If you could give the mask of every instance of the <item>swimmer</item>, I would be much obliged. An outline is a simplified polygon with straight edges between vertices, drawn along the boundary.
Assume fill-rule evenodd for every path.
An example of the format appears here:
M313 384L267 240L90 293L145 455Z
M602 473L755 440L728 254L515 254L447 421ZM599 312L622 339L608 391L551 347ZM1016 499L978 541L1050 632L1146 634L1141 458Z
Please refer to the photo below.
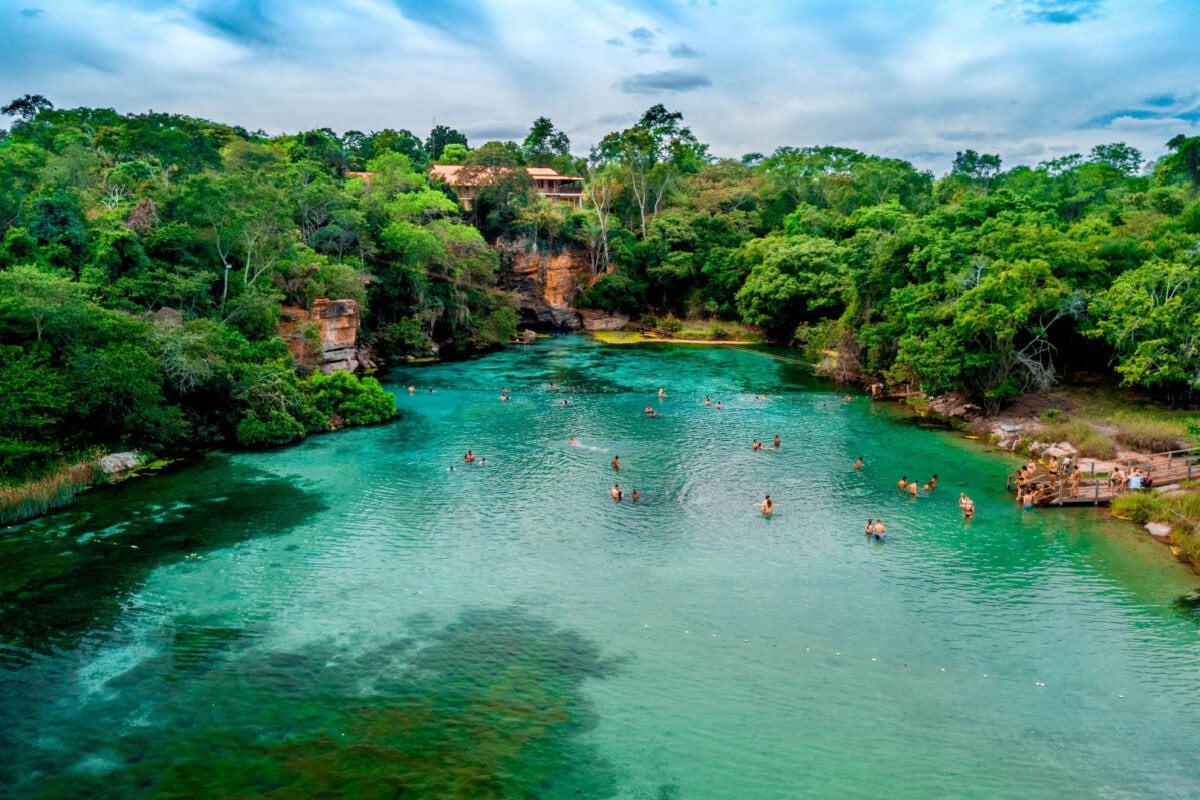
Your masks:
M856 461L854 465L854 470L861 470L863 463L863 457L860 456Z
M431 387L428 391L429 394L431 394L435 393L435 390Z
M661 387L658 391L658 395L659 399L664 399L666 395L665 391L665 387Z
M886 527L881 519L878 519L873 526L872 532L876 540L883 540L886 535Z
M899 490L903 491L908 488L908 484L907 477L903 476L900 480L897 485Z
M481 466L482 466L487 464L487 460L486 457L482 457L479 462Z
M448 469L449 472L455 472L456 470L455 466L451 465Z
M623 493L620 489L618 484L614 484L611 490L610 494L614 501L620 501L623 497Z
M555 385L553 381L549 381L551 382L548 382L548 388L555 388Z
M918 495L917 481L914 481L909 484L909 493L911 498L916 499Z
M651 406L646 406L644 413L648 416L655 416L655 411Z
M499 396L500 401L505 402L509 401L509 399L510 399L508 395L502 393Z
M711 406L711 401L710 397L706 395L705 397L704 404L706 406Z
M773 512L773 504L770 495L766 495L764 500L760 505L763 516L771 516Z
M507 394L511 393L511 389L507 387L503 387L501 391L502 393Z
M781 448L781 440L779 435L775 435L773 441L774 448L778 450Z
M756 439L752 439L752 448L755 452L762 448L762 444Z
M865 527L865 535L868 537L872 536L874 529L874 520L869 517Z
M570 437L569 442L570 445L574 446L578 446L579 444L578 440L574 437Z
M847 394L843 397L842 398L843 401L848 402L852 401L853 399L852 395Z
M959 504L965 519L971 519L974 515L974 503L964 492L960 494Z
M633 502L638 502L640 499L640 493L635 487L632 491L631 498Z
M611 465L614 470L618 470L622 467L619 462L619 456L614 455L612 460Z
M716 410L720 410L722 409L722 405L720 401L717 401L715 406Z
M568 405L568 401L565 399L561 401L561 406L566 406Z
M408 388L408 393L413 394L415 394L416 388L415 390L415 385L409 385Z
M463 459L464 463L469 463L474 462L476 457L471 450L468 450Z
M938 477L936 472L923 487L923 491L930 492L937 488Z

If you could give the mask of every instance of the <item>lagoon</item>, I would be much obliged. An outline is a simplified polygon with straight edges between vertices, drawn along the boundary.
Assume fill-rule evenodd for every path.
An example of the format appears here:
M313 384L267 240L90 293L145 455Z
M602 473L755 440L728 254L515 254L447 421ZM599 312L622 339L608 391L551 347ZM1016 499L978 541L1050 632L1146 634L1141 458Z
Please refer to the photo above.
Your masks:
M0 782L13 797L463 797L632 798L958 797L1200 797L1200 580L1137 530L1089 510L1020 510L1003 491L1011 461L951 432L921 427L885 405L846 401L802 367L757 352L686 346L609 347L580 337L558 337L468 362L395 370L388 378L402 417L394 424L327 435L275 452L213 456L165 475L90 494L71 510L0 531ZM936 471L940 487L913 500L894 489L901 474L924 481ZM862 535L867 518L883 517L890 533L882 544ZM956 503L960 490L975 498L977 517L964 523ZM612 483L641 492L640 503L609 499ZM755 453L749 443L779 434L782 449ZM756 510L765 493L778 504L771 519ZM488 463L462 464L468 448Z

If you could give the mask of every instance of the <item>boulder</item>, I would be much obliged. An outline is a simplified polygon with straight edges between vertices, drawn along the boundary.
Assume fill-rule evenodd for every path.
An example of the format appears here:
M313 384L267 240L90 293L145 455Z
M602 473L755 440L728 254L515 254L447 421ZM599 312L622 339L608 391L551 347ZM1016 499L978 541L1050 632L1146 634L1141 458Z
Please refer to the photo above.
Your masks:
M629 324L630 316L623 314L612 314L598 310L586 309L580 309L579 313L582 319L583 330L594 331L607 331L618 330Z
M1148 533L1155 538L1161 539L1169 537L1172 531L1171 526L1165 523L1157 522L1150 522L1144 526Z
M970 402L963 396L956 393L952 393L928 399L927 406L929 410L942 417L953 419L969 420L978 416L981 411L980 407Z
M140 457L138 453L130 451L106 455L100 458L98 463L101 469L108 475L112 475L130 471L137 468L140 464Z

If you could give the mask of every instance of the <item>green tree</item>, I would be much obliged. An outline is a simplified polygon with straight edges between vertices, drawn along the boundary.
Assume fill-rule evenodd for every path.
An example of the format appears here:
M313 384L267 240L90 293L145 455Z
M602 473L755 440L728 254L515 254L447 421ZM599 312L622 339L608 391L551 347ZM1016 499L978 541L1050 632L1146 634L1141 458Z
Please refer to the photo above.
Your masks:
M539 117L534 122L529 133L521 145L521 149L525 163L531 166L544 167L553 166L556 158L570 155L570 141L567 135L556 128L548 117Z
M431 130L424 147L425 152L432 161L438 162L447 146L451 144L458 144L469 150L469 145L467 137L455 129L442 125L437 125Z

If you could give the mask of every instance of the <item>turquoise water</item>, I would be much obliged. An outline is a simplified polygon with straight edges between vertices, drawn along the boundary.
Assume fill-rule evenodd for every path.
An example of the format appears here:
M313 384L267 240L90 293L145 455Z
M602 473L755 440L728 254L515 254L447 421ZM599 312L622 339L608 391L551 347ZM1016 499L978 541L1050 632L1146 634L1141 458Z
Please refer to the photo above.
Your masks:
M73 510L0 532L0 794L16 797L346 797L757 798L841 797L1190 798L1200 796L1200 581L1148 538L1090 511L1019 511L1002 492L1009 462L950 433L920 429L885 406L843 401L799 367L747 352L680 347L613 348L566 336L466 363L397 371L390 376L402 417L394 425L329 434L278 452L225 456L87 497ZM923 481L936 471L940 487L913 500L894 490L902 473ZM884 517L889 533L885 544L864 538L866 518ZM964 523L955 502L961 490L975 498L978 517ZM608 497L613 482L642 494L637 504ZM749 442L779 434L781 450L754 453ZM769 492L778 505L769 519L755 505ZM462 464L468 448L488 463Z

